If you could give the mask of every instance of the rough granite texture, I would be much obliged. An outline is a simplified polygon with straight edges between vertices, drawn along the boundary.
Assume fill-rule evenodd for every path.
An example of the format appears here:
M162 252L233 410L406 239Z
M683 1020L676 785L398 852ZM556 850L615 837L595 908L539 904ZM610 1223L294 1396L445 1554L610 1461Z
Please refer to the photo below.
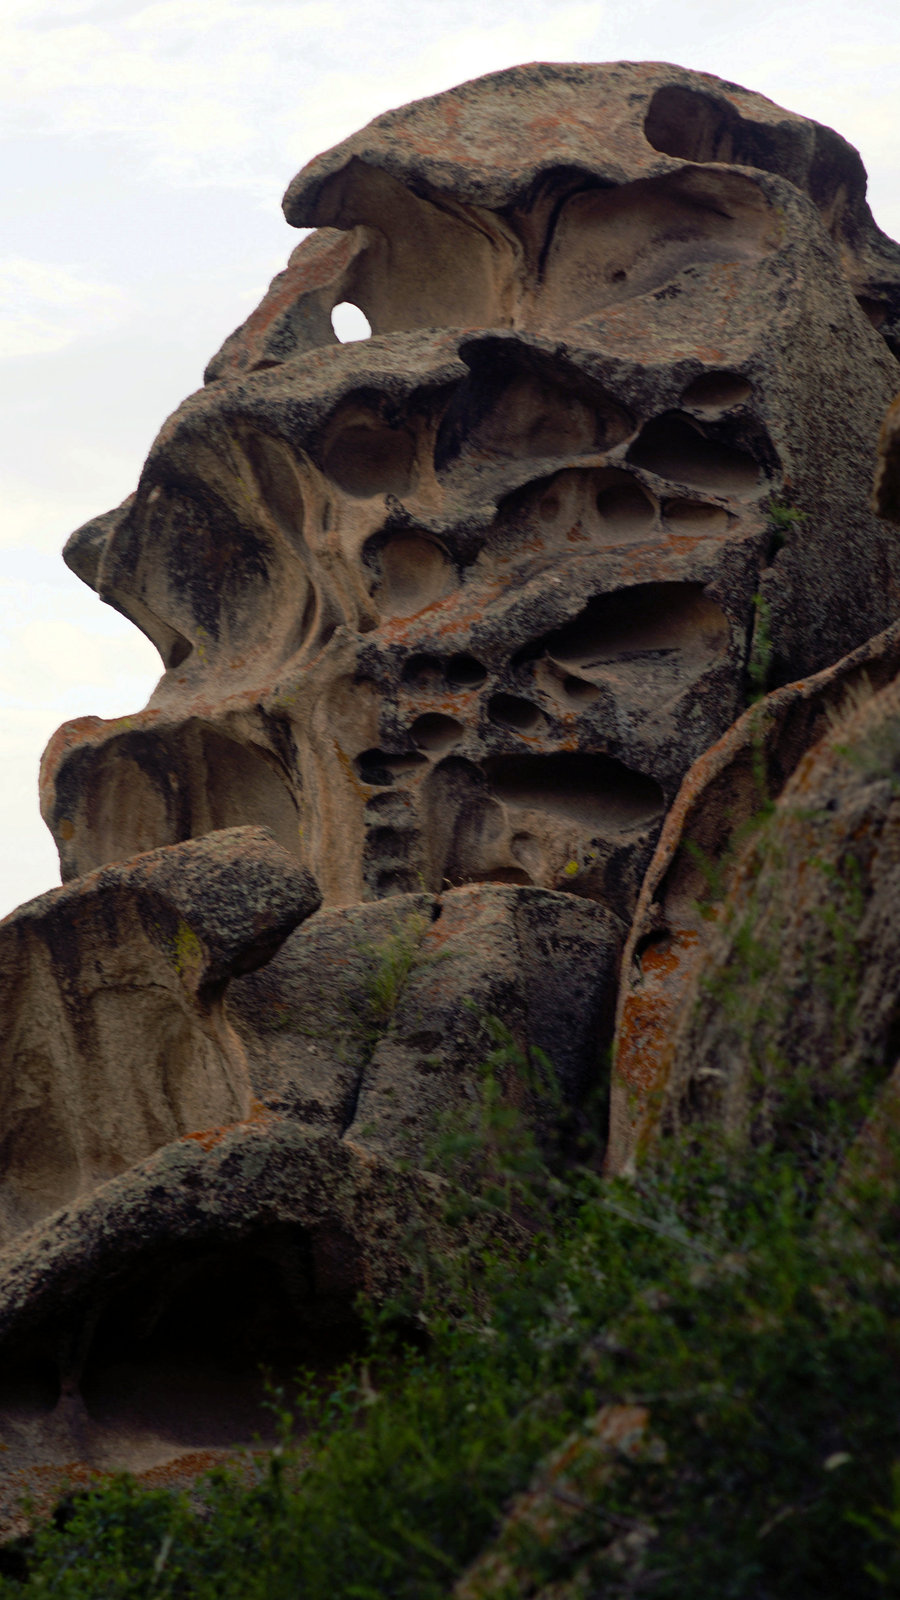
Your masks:
M64 556L73 570L157 644L165 670L145 710L110 722L84 716L58 730L42 761L41 807L58 845L64 883L0 927L1 1358L7 1374L0 1428L20 1488L68 1465L162 1466L251 1437L260 1426L258 1364L332 1363L353 1344L355 1293L415 1284L416 1251L479 1245L446 1232L434 1149L444 1129L473 1113L491 1016L507 1030L501 1089L543 1135L561 1107L570 1119L601 1089L626 938L610 1165L625 1165L647 1121L650 1088L680 1080L649 1035L664 1013L669 1032L708 930L691 922L691 839L719 854L755 801L760 766L779 795L849 688L864 697L897 674L900 544L881 519L896 502L896 418L886 424L874 511L869 503L879 425L900 380L900 251L871 221L860 156L835 133L730 83L663 64L523 66L391 112L303 168L284 199L289 222L312 231L155 440L133 496L72 535ZM371 339L339 344L330 313L348 299L369 317ZM559 1092L540 1087L541 1052L553 1061ZM740 720L749 693L775 688L760 710Z
M778 691L752 709L694 766L670 814L645 882L623 960L615 1039L607 1170L626 1171L638 1150L687 1105L734 1131L750 1126L750 1084L776 1077L787 1061L798 1078L810 1072L823 1093L859 1093L866 1072L892 1068L896 1042L900 944L895 858L898 849L895 763L898 744L897 676L900 671L899 623L830 670Z

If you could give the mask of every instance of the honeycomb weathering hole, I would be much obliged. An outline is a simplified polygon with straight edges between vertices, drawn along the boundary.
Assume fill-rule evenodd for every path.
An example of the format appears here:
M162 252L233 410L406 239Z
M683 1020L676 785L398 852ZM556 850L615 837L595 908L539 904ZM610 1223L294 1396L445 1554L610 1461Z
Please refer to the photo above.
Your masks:
M489 757L484 766L491 789L502 802L515 809L538 811L578 824L590 832L628 831L650 824L662 814L664 803L662 791L655 782L607 756L565 752L552 755L522 755Z
M644 122L644 134L651 146L660 152L678 159L694 162L730 161L734 159L734 142L732 130L738 119L735 113L709 96L695 90L675 85L667 85L658 89L652 99Z
M422 692L427 691L438 692L444 687L444 675L440 658L422 652L409 657L402 669L401 678L403 683Z
M753 385L739 374L726 371L711 371L700 374L683 392L682 403L696 410L713 413L728 409L746 401L753 392Z
M492 696L488 706L488 713L491 721L498 725L520 733L535 732L545 720L539 708L529 701L515 696L503 693Z
M149 1266L135 1275L109 1302L98 1322L82 1380L82 1392L90 1424L136 1443L143 1435L183 1447L229 1446L273 1433L261 1364L285 1379L302 1364L326 1372L360 1345L360 1329L353 1310L355 1260L346 1263L347 1283L320 1281L315 1249L301 1231L273 1226L237 1242L217 1241L205 1249L173 1250L165 1264Z
M471 366L470 378L457 392L442 421L435 448L435 464L439 474L448 469L460 455L501 459L530 460L611 449L634 431L634 418L598 384L570 381L532 353L491 335L463 346L460 353Z
M597 495L596 506L604 525L604 531L610 535L624 540L644 538L652 526L655 513L654 506L643 489L623 475L621 479L611 483L601 489Z
M401 496L407 493L411 482L415 451L413 439L403 428L391 426L375 416L358 415L350 411L334 421L323 452L323 466L326 474L342 489L355 498L372 498L387 494Z
M412 772L426 764L428 758L415 752L389 753L376 748L362 752L355 760L355 766L361 782L374 787L388 787L394 784L395 780Z
M298 812L293 793L275 763L253 744L242 744L193 718L167 734L137 730L114 738L92 756L83 771L76 760L73 775L84 791L79 832L80 871L227 828L251 824L267 827L290 854L299 855Z
M381 579L375 591L376 602L384 615L390 617L410 616L441 599L457 587L456 571L446 552L435 542L416 534L404 533L392 536L383 545L379 554Z
M745 175L695 166L651 179L642 179L616 187L580 189L562 205L548 254L539 310L546 325L559 330L614 304L638 297L671 282L687 269L719 262L735 263L760 259L771 247L771 211L758 183Z
M599 667L618 667L676 653L687 658L715 658L729 643L729 623L722 608L703 594L703 584L678 584L641 584L594 598L570 623L543 639L544 651L560 666L586 673Z
M629 453L629 459L633 464L670 481L715 492L724 496L746 494L758 485L761 470L753 457L744 450L709 439L685 417L669 413L653 420L645 426L638 440Z
M410 731L413 741L419 749L435 753L442 753L450 749L461 740L465 731L462 724L452 717L438 713L428 713L421 716L414 722Z
M485 681L487 674L487 668L474 657L464 653L452 655L447 663L447 679L451 686L459 688L470 688L477 687Z
M727 530L729 523L728 513L721 507L709 503L687 499L681 500L668 501L663 508L664 519L667 526L675 532L695 536L720 533Z
M651 100L644 122L644 135L652 148L677 159L693 163L724 163L778 173L795 172L803 154L806 133L799 119L787 118L777 123L754 121L741 116L735 107L714 96L686 86L670 84L659 87Z

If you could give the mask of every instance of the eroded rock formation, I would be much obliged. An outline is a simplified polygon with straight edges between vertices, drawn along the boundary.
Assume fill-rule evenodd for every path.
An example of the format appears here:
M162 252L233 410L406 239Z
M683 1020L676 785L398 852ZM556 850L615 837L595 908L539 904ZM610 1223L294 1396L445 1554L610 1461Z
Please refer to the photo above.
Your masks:
M866 210L860 158L835 135L728 84L651 66L517 68L388 115L302 171L284 200L289 221L312 229L258 309L209 365L207 386L174 413L152 448L135 497L72 536L65 556L74 569L153 638L167 667L146 711L122 724L69 723L45 756L42 804L68 878L102 863L235 823L261 822L314 872L329 906L487 879L581 893L627 917L660 822L688 766L741 712L750 633L764 601L774 683L819 669L894 620L900 595L898 551L867 506L878 429L898 371L870 316L893 338L900 324L900 252L876 231ZM338 345L328 319L336 302L358 302L374 328L369 341ZM781 546L768 511L774 496L809 516Z
M71 1459L145 1462L246 1433L248 1382L264 1349L289 1356L351 1321L352 1294L396 1278L415 1209L439 1232L435 1183L426 1174L437 1129L475 1094L486 1014L501 1020L511 1041L505 1092L540 1124L547 1108L517 1061L546 1052L570 1108L596 1086L611 1033L621 956L659 830L692 764L705 761L736 792L704 812L724 839L756 755L741 717L749 693L767 689L766 758L786 781L840 687L897 671L894 619L900 608L900 546L868 504L880 420L900 381L900 251L873 226L859 156L835 134L731 84L664 65L515 68L386 115L300 172L285 196L288 221L313 231L153 444L135 495L70 538L68 564L157 644L165 670L146 710L108 724L85 716L57 733L42 762L41 797L66 884L7 921L9 1053L3 1067L4 1217L17 1240L0 1259L0 1339L41 1366L9 1402L21 1460ZM176 1422L172 1394L195 1309L208 1301L237 1381L216 1392L216 1421ZM611 1160L627 1160L643 1113L621 1051ZM627 960L656 947L661 897L645 886ZM367 314L372 338L339 344L330 312L348 299Z
M846 1137L860 1133L863 1164L882 1141L881 1122L895 1122L900 1051L900 922L897 915L900 844L897 773L900 744L900 624L896 624L812 679L787 686L753 706L694 766L669 814L642 889L624 958L616 1033L607 1170L620 1173L657 1138L707 1123L734 1137L783 1141L817 1137L817 1105L847 1106ZM873 502L882 515L900 523L897 495L897 400L882 425ZM895 1147L880 1173L887 1197L895 1193L898 1177ZM879 1105L861 1131L862 1108L880 1088Z

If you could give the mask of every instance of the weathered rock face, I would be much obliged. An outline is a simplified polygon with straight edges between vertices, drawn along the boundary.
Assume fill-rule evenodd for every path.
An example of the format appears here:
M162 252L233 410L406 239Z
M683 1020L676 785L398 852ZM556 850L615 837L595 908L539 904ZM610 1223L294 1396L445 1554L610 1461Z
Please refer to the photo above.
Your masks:
M624 957L615 1040L607 1170L620 1173L653 1138L695 1121L712 1123L739 1137L789 1138L793 1118L814 1138L817 1103L846 1103L848 1137L859 1125L867 1099L888 1079L859 1143L859 1167L878 1165L886 1195L896 1192L896 1147L885 1136L886 1162L878 1155L884 1122L896 1125L896 1080L900 1065L900 932L897 871L900 852L897 770L900 747L900 625L896 624L830 669L776 692L749 710L690 772L668 817L644 883ZM897 400L882 424L873 504L884 517L900 522L897 500Z
M620 959L646 866L684 774L725 735L752 779L756 749L738 722L748 689L821 671L853 649L838 677L898 670L896 634L866 645L899 611L900 546L867 505L879 421L900 380L900 251L873 227L859 156L834 134L730 84L668 66L521 67L389 114L303 170L285 197L289 221L314 230L154 443L134 497L72 535L68 564L157 644L166 669L145 711L110 723L87 716L60 729L43 758L41 807L58 843L65 884L4 923L8 1044L0 1100L6 1254L0 1258L0 1340L20 1378L1 1417L20 1461L140 1464L253 1433L259 1356L295 1361L351 1336L353 1294L402 1281L416 1227L443 1250L438 1181L427 1176L440 1128L474 1103L487 1014L508 1030L503 1092L540 1127L548 1112L528 1063L548 1054L570 1107L595 1085L610 1036ZM772 761L788 774L819 727L826 697L803 685L777 691ZM251 1383L225 1381L190 1421L177 1396L196 1392L213 1348ZM373 337L339 345L329 315L345 299L366 311ZM634 1140L623 1053L615 1136L626 1153ZM657 926L645 889L630 950ZM733 827L718 793L715 828Z
M733 1135L783 1139L815 1137L816 1105L846 1103L848 1132L858 1126L867 1095L891 1072L900 1053L900 919L897 914L900 831L896 772L900 739L900 626L896 625L866 647L806 683L788 686L754 708L697 764L672 810L646 880L625 955L616 1034L608 1169L617 1173L659 1132L699 1121L718 1125Z
M255 313L210 364L207 387L171 417L152 450L135 497L72 537L69 564L158 644L167 669L146 711L125 726L88 720L63 729L45 756L42 802L67 876L220 826L261 822L316 875L329 906L483 880L577 892L628 916L661 819L689 765L740 713L753 620L762 614L774 682L819 669L890 622L900 599L898 546L866 508L879 421L900 373L870 316L893 338L900 327L900 252L873 228L859 157L834 134L729 84L664 66L516 68L388 115L302 171L285 198L289 221L313 228ZM363 307L375 332L368 342L338 345L328 322L333 304L349 299ZM773 495L809 514L781 548L767 511Z
M243 1120L250 1110L251 1090L244 1053L222 1010L227 979L261 964L320 900L315 884L261 829L242 828L137 857L127 865L107 867L29 902L0 923L0 1156L0 1246L34 1222L192 1129Z
M600 906L579 897L518 887L473 885L435 897L410 895L346 910L322 912L296 931L270 963L230 986L226 1009L247 1049L254 1096L274 1113L324 1127L381 1156L431 1167L437 1134L453 1113L477 1098L479 1069L492 1044L484 1019L499 1021L520 1049L540 1051L552 1061L563 1103L575 1107L598 1079L602 1056L610 1041L622 937L618 921ZM536 1093L527 1071L513 1072L506 1086L515 1102L539 1124L547 1117L550 1095Z
M169 1145L64 1209L0 1255L0 1431L5 1454L0 1486L0 1534L20 1523L23 1494L43 1495L94 1470L167 1471L167 1483L207 1470L237 1445L249 1447L274 1433L261 1368L288 1384L302 1367L327 1371L361 1346L354 1301L361 1291L380 1298L413 1292L428 1257L514 1245L516 1226L496 1214L471 1219L464 1240L444 1225L445 1187L438 1179L360 1156L351 1143L261 1112L241 1125L207 1130Z

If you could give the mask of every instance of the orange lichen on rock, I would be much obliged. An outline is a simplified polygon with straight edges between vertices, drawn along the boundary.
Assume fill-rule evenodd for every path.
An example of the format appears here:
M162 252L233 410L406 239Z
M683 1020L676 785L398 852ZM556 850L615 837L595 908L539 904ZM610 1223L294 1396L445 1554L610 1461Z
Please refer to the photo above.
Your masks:
M236 1129L257 1126L263 1127L277 1120L276 1114L258 1100L252 1099L247 1116L233 1122L206 1129L188 1132L182 1136L185 1140L194 1141L207 1151L211 1150Z

